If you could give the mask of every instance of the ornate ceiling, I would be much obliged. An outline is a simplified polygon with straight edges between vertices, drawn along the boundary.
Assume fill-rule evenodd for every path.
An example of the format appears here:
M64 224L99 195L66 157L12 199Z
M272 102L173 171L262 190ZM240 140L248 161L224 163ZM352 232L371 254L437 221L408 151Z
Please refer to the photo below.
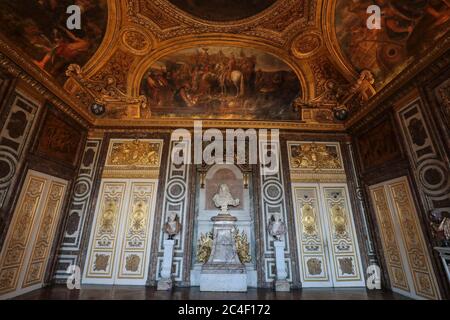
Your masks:
M183 126L195 119L207 119L206 125L225 126L229 125L334 130L343 129L348 112L351 119L366 111L377 95L415 62L431 52L438 42L448 47L449 0L412 1L402 0L363 0L359 1L337 0L284 0L280 1L230 0L59 0L8 0L0 2L0 18L3 34L0 49L89 122L98 126ZM83 27L81 31L68 32L64 27L65 8L74 2L82 7ZM370 30L366 28L367 6L375 2L382 7L384 29Z

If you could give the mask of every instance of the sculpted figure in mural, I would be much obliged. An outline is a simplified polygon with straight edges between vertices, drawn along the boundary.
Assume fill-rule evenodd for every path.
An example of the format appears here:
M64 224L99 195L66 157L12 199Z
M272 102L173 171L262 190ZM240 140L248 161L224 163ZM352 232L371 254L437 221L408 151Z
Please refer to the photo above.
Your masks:
M233 198L230 192L228 185L222 183L219 187L219 192L213 197L213 201L216 207L222 208L221 209L221 214L229 214L228 210L228 206L238 206L241 200L237 199L233 199Z
M282 236L286 235L286 226L284 222L282 220L281 213L273 213L271 216L268 227L268 231L269 235L273 237L275 240L280 241Z
M164 232L168 234L168 239L171 240L181 231L181 223L180 223L178 214L175 212L170 212L167 219L166 223L164 225Z

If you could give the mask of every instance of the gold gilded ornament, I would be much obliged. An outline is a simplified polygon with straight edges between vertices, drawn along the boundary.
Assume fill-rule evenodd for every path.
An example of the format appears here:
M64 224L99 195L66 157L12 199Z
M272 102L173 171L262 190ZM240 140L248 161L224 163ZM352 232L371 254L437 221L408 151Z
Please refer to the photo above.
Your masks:
M334 226L335 232L336 234L340 235L344 235L346 234L347 226L347 220L344 209L340 205L336 204L331 207L331 209L332 221Z
M301 208L302 216L303 232L311 236L316 234L317 233L316 226L316 219L315 215L314 208L308 204L306 204Z
M134 141L115 143L112 148L109 165L113 165L142 166L155 166L159 165L160 144L156 143L151 143L145 142L138 140L134 140Z
M310 275L318 275L322 274L322 265L321 267L322 262L318 259L316 258L312 258L307 261L307 263L308 271Z
M206 263L208 260L210 256L212 248L213 240L213 236L212 232L209 232L205 234L201 234L200 237L198 241L197 252L197 261L202 263Z
M342 165L338 153L333 151L324 144L319 144L311 143L309 144L303 144L296 146L291 146L291 166L296 169L310 169L314 170L333 169L342 169Z
M117 212L117 206L115 202L116 201L110 200L105 203L103 212L101 216L100 232L103 233L113 233L114 229L116 212Z
M235 228L233 234L234 232L234 238L236 245L236 249L238 254L239 260L243 263L247 263L251 262L251 256L249 250L249 244L247 236L245 232L243 231L240 233L238 228Z
M136 272L138 271L141 259L138 255L134 254L133 254L126 257L126 263L125 267L127 271Z

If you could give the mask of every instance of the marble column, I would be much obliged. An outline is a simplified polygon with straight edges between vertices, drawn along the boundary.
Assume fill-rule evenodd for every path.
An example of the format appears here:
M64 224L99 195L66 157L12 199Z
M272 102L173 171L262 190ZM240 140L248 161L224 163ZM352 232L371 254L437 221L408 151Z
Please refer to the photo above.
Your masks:
M285 245L284 241L276 240L274 242L276 262L276 278L274 286L275 291L290 291L290 285L287 280L287 276L284 253Z
M173 285L172 274L173 249L174 248L175 240L164 240L164 253L162 267L161 271L160 278L157 285L157 290L165 290L163 291L171 290Z

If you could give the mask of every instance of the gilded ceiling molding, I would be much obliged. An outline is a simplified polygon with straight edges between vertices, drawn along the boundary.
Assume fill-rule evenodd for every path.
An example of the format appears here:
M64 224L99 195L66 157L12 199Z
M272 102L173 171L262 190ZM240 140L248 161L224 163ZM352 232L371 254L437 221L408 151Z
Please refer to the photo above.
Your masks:
M87 112L76 112L80 109L77 107L78 103L51 77L25 58L25 55L19 55L4 39L0 39L0 67L4 69L13 76L21 79L46 99L48 100L60 110L85 127L89 127L94 122L94 117Z
M236 21L227 22L207 21L193 16L179 9L168 1L162 0L126 0L127 11L127 18L129 22L142 26L151 32L159 41L163 41L189 35L195 35L200 36L206 33L222 33L246 35L262 40L269 41L272 45L285 46L300 29L308 25L314 24L315 10L315 1L309 0L288 0L278 1L267 9L260 13L248 18Z
M322 131L345 132L345 127L341 123L307 123L288 121L260 121L250 120L246 121L230 120L202 120L202 128L218 128L267 129L294 130L317 131ZM172 128L194 128L194 121L200 121L200 119L184 118L153 118L148 119L124 119L120 120L102 119L98 119L95 121L95 125L99 130L126 131L132 130L129 128L133 126L136 130L148 128L161 128L165 127Z

